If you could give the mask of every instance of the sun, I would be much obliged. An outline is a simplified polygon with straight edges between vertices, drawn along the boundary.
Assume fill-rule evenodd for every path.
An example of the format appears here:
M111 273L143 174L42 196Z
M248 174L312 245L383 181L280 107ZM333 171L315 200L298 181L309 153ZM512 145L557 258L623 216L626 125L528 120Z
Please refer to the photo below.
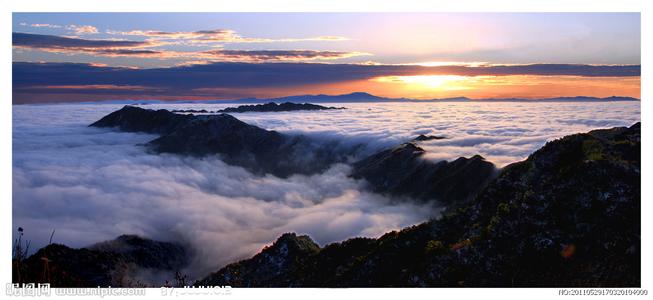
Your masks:
M372 79L377 82L403 84L415 87L442 90L455 90L466 89L464 84L468 77L455 75L417 75L413 76L385 76Z

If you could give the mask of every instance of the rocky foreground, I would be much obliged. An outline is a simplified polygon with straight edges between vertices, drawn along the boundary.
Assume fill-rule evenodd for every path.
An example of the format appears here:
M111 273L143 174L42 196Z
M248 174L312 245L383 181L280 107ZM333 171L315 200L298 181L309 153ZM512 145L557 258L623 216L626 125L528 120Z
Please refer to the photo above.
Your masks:
M453 211L441 218L395 232L388 233L377 239L357 238L320 247L308 237L287 233L252 258L229 265L199 281L197 285L228 285L240 287L439 287L514 287L639 287L640 283L641 242L640 238L641 166L640 123L627 128L615 128L568 136L548 143L525 160L508 166L468 205Z
M420 286L441 287L572 287L636 287L640 285L641 239L641 153L640 122L630 127L619 127L572 135L550 142L523 161L509 165L500 170L476 156L443 163L425 162L416 140L353 162L351 176L367 180L370 188L381 193L396 194L446 203L449 208L441 218L397 231L390 232L377 239L355 238L321 247L308 237L287 233L252 258L231 264L197 281L196 285L228 285L236 287L404 287ZM275 150L296 138L246 124L228 115L191 116L126 107L91 125L161 134L147 146L183 155L197 147L206 153L233 155L229 147L243 147L244 151L259 151L251 145L272 146ZM172 262L183 262L179 255L189 254L166 246L151 247L140 243L136 252L114 250L126 248L97 245L86 249L71 249L61 245L51 245L38 251L23 263L30 268L20 273L27 282L41 282L45 256L52 270L59 270L66 280L53 282L60 286L93 286L116 282L125 285L123 278L130 266L171 270L182 266ZM176 148L174 143L190 143Z

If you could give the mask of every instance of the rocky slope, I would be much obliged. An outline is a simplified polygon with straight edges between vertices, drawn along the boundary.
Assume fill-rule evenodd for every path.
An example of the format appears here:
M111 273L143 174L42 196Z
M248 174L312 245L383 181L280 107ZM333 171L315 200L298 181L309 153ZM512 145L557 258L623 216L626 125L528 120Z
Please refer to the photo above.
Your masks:
M174 279L174 274L188 264L190 254L187 249L177 244L150 240L131 235L124 235L112 240L84 248L76 249L59 244L52 244L42 248L25 260L19 263L20 270L17 269L16 261L14 261L13 276L13 282L34 283L49 282L54 287L138 286L147 283L152 284L152 278L146 278L151 274L166 274L171 283Z
M468 158L462 157L450 162L446 161L434 162L423 158L425 151L414 143L409 141L394 148L382 151L353 164L352 177L357 178L364 178L372 191L397 196L404 196L425 201L436 200L445 205L460 205L470 200L495 177L498 171L492 163L486 161L479 155Z
M260 286L318 286L335 287L374 286L479 286L502 287L516 286L565 287L577 286L592 287L636 287L640 285L640 253L641 154L640 123L627 128L623 127L568 136L548 143L525 160L508 166L469 204L434 220L396 232L390 232L377 239L353 239L319 248L309 238L286 234L253 258L229 265L196 283L202 285Z

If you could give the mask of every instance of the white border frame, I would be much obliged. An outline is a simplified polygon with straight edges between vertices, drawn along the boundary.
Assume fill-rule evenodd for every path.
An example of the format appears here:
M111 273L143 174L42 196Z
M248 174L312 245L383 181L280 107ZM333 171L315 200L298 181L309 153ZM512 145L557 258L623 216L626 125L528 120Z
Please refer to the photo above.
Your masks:
M651 61L650 55L653 51L651 44L653 21L652 1L634 0L605 1L601 0L554 0L540 1L518 0L457 0L453 1L387 0L332 0L328 1L270 0L231 1L189 0L119 0L107 1L61 0L4 0L0 5L2 9L0 20L3 56L0 94L3 102L0 112L0 164L1 168L0 187L2 194L0 202L0 230L3 234L0 240L0 284L11 282L11 238L13 229L11 220L12 178L12 159L11 132L12 124L11 77L12 59L11 44L12 12L19 12L588 12L641 12L642 75L641 86L642 126L642 169L642 288L651 288L651 258L646 254L651 253L651 219L645 218L651 214L651 182L651 158L647 154L652 153L649 119L651 112ZM522 288L500 289L470 288L464 289L423 289L233 289L231 297L257 298L282 295L291 299L331 299L339 297L381 297L395 298L440 296L445 297L458 297L520 299L526 296L534 298L547 298L558 295L558 289ZM159 289L148 289L148 296L161 296ZM92 297L78 297L84 299Z

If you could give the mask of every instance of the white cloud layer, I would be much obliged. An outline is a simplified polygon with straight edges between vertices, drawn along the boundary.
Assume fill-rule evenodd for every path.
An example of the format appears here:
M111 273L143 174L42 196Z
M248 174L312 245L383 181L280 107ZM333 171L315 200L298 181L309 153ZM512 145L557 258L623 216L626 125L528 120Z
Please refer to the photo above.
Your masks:
M192 275L197 276L226 264L253 255L284 232L307 233L321 245L355 236L376 237L388 231L417 223L437 214L434 208L409 204L392 204L382 196L362 191L361 183L346 177L350 167L337 164L322 174L311 176L294 176L285 180L270 176L255 176L241 168L226 165L216 158L197 159L168 155L150 155L137 145L153 139L154 135L118 132L106 129L90 128L85 126L118 106L61 105L57 106L13 106L13 225L25 228L27 237L32 240L32 247L38 248L47 243L52 228L57 230L53 241L78 247L113 238L121 234L137 234L159 240L182 240L190 244L197 253Z
M412 139L420 134L444 136L448 139L427 141L419 144L428 151L428 157L437 160L449 160L464 156L479 154L500 167L510 163L522 160L549 141L571 134L589 131L594 129L621 126L629 126L640 120L640 102L636 101L626 102L597 102L593 103L573 102L544 102L536 103L514 102L498 102L486 103L472 102L410 103L390 103L370 105L365 103L347 104L324 104L330 106L344 106L350 109L302 113L292 112L270 114L250 113L233 114L245 122L269 129L285 132L307 132L320 136L342 136L373 143L380 147L386 147ZM203 105L191 105L196 109L200 109Z
M308 234L322 245L355 236L377 237L385 232L421 222L437 214L435 208L397 202L378 195L363 191L361 182L347 178L348 165L335 165L324 173L311 176L295 176L284 180L271 176L255 176L241 168L225 165L216 157L201 159L149 154L136 145L154 139L153 135L120 132L85 127L121 105L13 105L13 225L24 227L35 248L46 244L52 229L56 229L54 241L78 247L113 238L121 234L137 234L159 240L184 240L197 252L193 276L200 276L225 264L253 255L281 234L290 231ZM420 134L445 135L448 139L422 143L431 159L449 159L480 154L499 165L521 160L548 140L601 127L629 125L640 120L640 102L602 103L450 103L413 104L329 104L350 108L346 110L307 112L233 114L238 118L252 124L289 133L304 133L321 138L337 138L350 143L367 143L371 151L409 140ZM228 105L168 104L148 106L175 109L187 108L216 110Z

